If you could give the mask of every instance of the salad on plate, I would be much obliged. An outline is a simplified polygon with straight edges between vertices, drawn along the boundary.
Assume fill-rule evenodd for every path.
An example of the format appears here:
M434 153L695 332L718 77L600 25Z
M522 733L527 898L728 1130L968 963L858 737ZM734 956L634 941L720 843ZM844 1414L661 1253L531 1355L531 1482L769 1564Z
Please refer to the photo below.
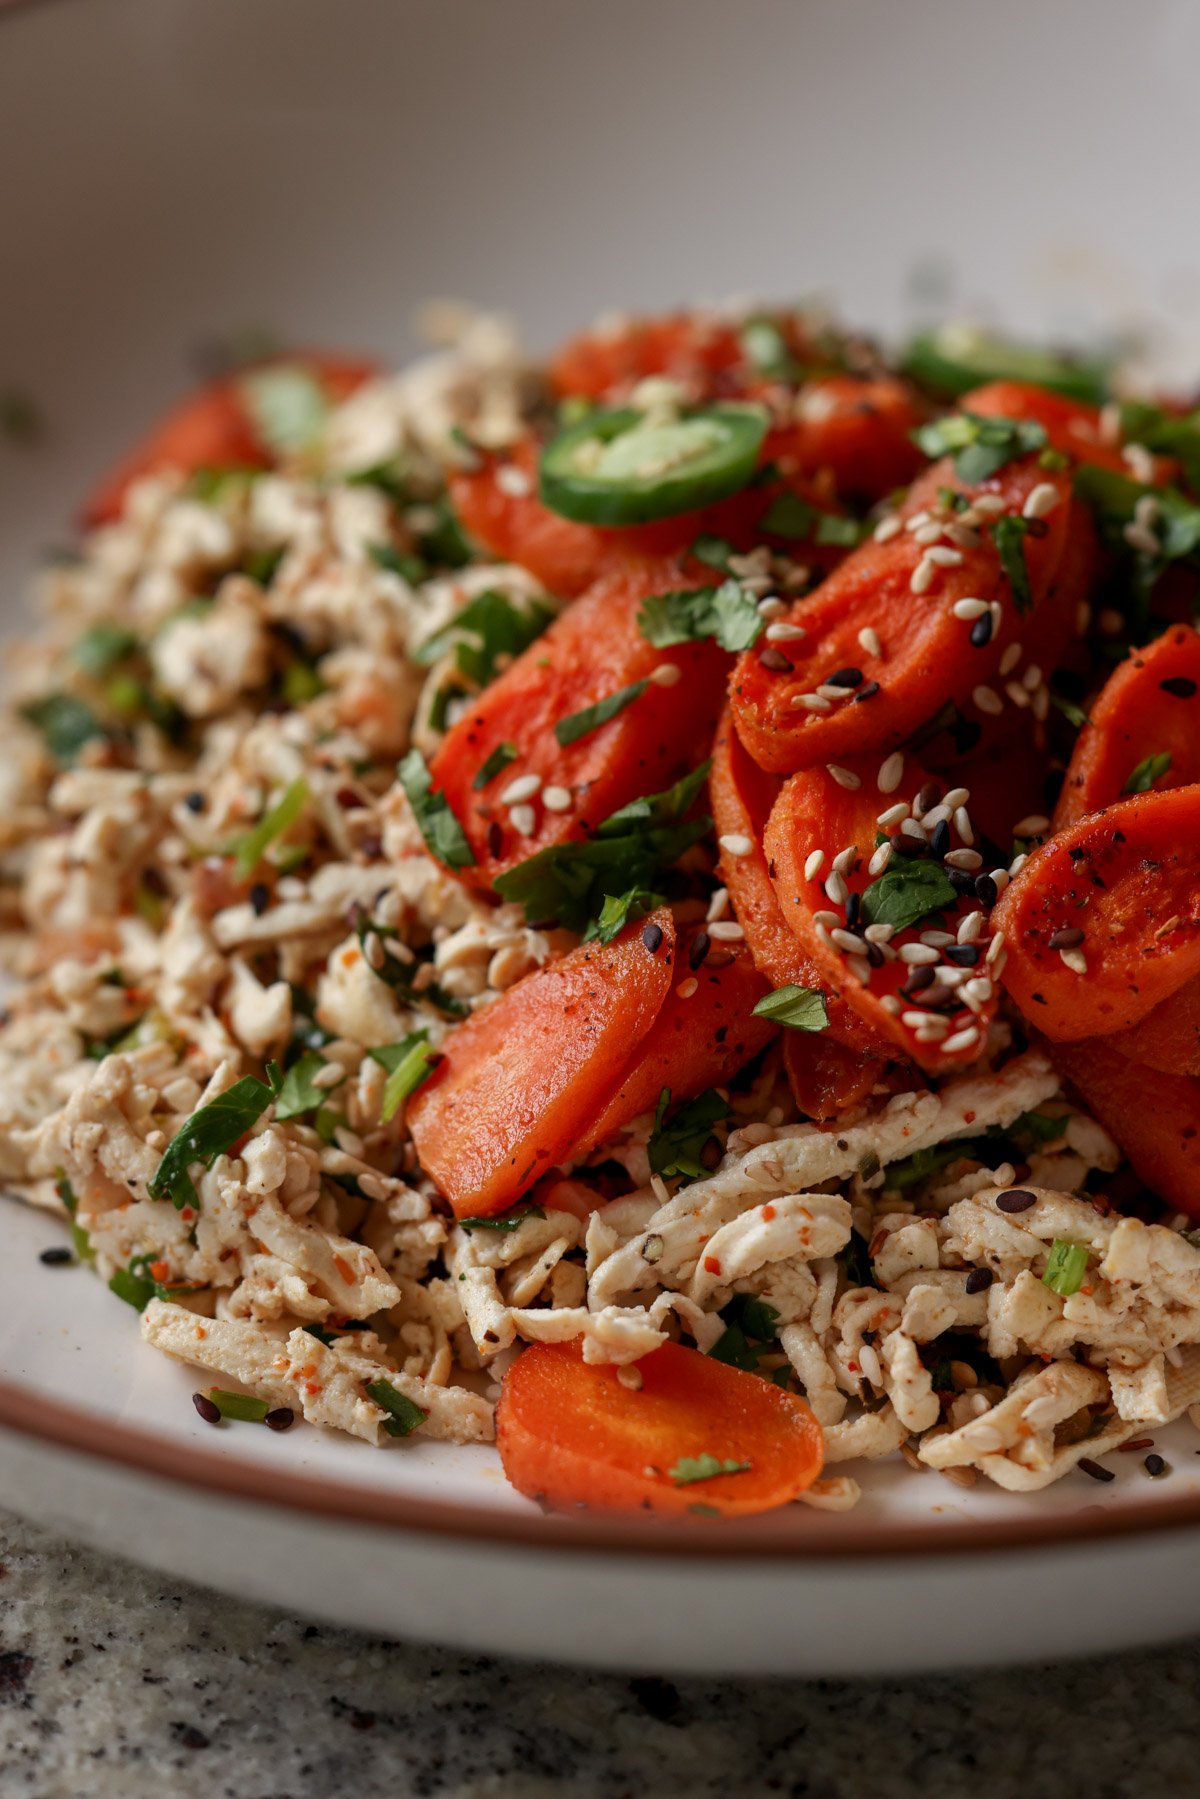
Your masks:
M745 306L603 320L542 363L524 356L504 322L443 305L430 313L438 348L397 375L353 357L288 352L229 367L170 413L89 496L77 548L42 573L40 630L11 653L0 862L9 989L0 1039L0 1173L9 1192L62 1213L71 1235L50 1261L88 1264L139 1317L143 1342L200 1371L201 1418L328 1427L403 1453L401 1438L496 1443L509 1481L544 1507L725 1515L856 1503L855 1464L879 1456L1024 1494L1064 1477L1109 1479L1108 1452L1141 1445L1200 1395L1200 598L1200 414L1183 399L1130 393L1109 366L955 327L923 335L894 358L810 309Z

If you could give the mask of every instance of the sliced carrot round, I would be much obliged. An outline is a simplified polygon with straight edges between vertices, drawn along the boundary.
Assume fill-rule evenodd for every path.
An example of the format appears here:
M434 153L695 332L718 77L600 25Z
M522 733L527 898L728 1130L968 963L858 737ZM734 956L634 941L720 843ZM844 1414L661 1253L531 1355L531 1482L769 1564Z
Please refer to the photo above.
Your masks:
M1149 793L1126 799L1059 832L1035 851L1000 899L992 920L1004 935L1007 953L1003 982L1023 1014L1049 1038L1061 1042L1111 1034L1134 1025L1200 971L1200 785L1162 794Z
M1013 554L1022 556L1030 596L1019 594L987 528L973 543L924 545L905 527L885 543L870 541L852 553L809 597L794 603L786 618L804 637L744 651L730 685L735 722L743 742L760 766L779 772L895 746L953 701L967 718L987 719L1002 702L990 685L1006 652L1035 621L1062 557L1073 504L1066 476L1041 469L1030 455L976 487L964 488L948 458L920 477L898 515L903 524L940 508L943 489L960 490L968 501L985 495L1002 501L1013 531L1026 531ZM1035 487L1051 488L1057 499L1050 513L1032 523L1019 516ZM999 627L987 614L992 604L999 608ZM954 611L962 603L972 611L969 618Z
M771 991L743 946L714 943L705 951L701 928L680 936L672 987L652 1026L621 1075L617 1090L576 1147L577 1156L606 1141L632 1119L655 1108L663 1088L669 1089L673 1100L692 1098L710 1087L722 1086L772 1039L779 1027L752 1012L755 1004ZM695 950L705 952L697 962Z
M524 1349L505 1375L497 1411L497 1444L506 1476L519 1491L551 1508L623 1512L753 1514L786 1504L807 1489L820 1472L824 1451L822 1430L805 1402L768 1381L673 1343L666 1343L635 1364L642 1381L637 1389L622 1384L615 1367L584 1362L578 1343L534 1344Z
M837 1118L862 1103L884 1075L887 1065L884 1060L864 1056L834 1039L828 1032L817 1033L785 1031L783 1043L784 1069L799 1111L818 1122Z
M440 1062L409 1104L408 1121L420 1163L459 1216L492 1215L508 1208L550 1167L569 1158L612 1094L633 1051L650 1030L666 998L673 975L675 932L669 909L662 908L605 945L590 943L522 979L492 1004L477 1011L445 1037Z
M1050 1054L1059 1072L1073 1084L1089 1109L1117 1141L1136 1173L1164 1202L1194 1217L1200 1217L1200 1080L1157 1070L1128 1059L1111 1043L1094 1041L1049 1044Z
M1089 722L1081 727L1054 818L1057 829L1072 824L1088 812L1107 807L1132 789L1163 791L1200 782L1200 633L1188 625L1173 625L1152 643L1134 651L1117 667L1090 708Z
M629 562L599 581L480 694L443 740L431 765L431 775L464 828L476 862L461 877L475 886L490 886L497 875L550 844L584 837L617 809L641 795L660 790L704 757L720 709L728 657L712 639L655 649L640 632L637 616L648 596L696 584L683 565L673 561ZM559 736L565 722L622 693L628 700L611 716L564 743ZM534 813L533 829L519 830L505 795L514 781L536 776L535 791L522 803ZM559 811L544 803L547 788L565 793L568 803ZM498 752L502 770L480 786L475 785ZM517 752L506 760L505 744Z
M1194 977L1158 1005L1137 1024L1111 1038L1112 1047L1131 1059L1167 1073L1200 1077L1200 977Z
M911 384L897 376L838 374L816 378L803 384L794 404L791 421L776 428L767 440L766 453L786 471L812 475L825 470L839 495L875 501L912 480L923 460L910 435L922 418L922 406Z
M980 386L962 395L957 405L963 410L982 416L1034 420L1044 427L1050 447L1080 463L1101 467L1126 476L1130 473L1119 443L1105 436L1099 409L1089 404L1032 384L1008 380L1000 380ZM1167 479L1174 465L1160 457L1155 460L1155 483Z
M877 816L921 798L932 815L945 788L910 758L904 758L898 783L888 770L887 793L880 793L878 762L849 761L832 773L824 768L801 770L782 787L763 840L783 917L824 977L876 1034L898 1045L904 1056L930 1072L946 1072L977 1060L985 1047L987 1026L997 1009L998 991L987 959L991 932L985 916L968 944L954 941L962 918L984 908L974 893L956 888L951 873L968 889L975 870L957 867L954 858L975 864L978 852L963 844L955 806L951 820L938 819L936 843L907 836L896 819L882 832ZM893 845L886 869L870 872L879 837L890 831ZM893 921L896 929L877 944L861 933Z

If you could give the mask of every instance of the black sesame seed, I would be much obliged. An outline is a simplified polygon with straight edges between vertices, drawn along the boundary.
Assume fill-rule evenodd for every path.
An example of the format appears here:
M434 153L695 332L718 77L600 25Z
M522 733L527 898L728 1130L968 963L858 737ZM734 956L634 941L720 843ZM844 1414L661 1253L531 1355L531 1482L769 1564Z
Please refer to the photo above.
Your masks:
M488 827L486 835L486 845L488 853L491 857L496 858L500 855L503 843L503 834L502 829L498 821L492 821Z
M937 782L933 781L926 781L920 788L915 798L914 805L914 813L918 818L934 807L940 800L941 791Z
M862 671L856 667L848 666L835 671L826 678L825 684L845 688L856 688L862 685L864 678Z
M847 928L853 931L857 926L861 909L861 895L857 892L851 892L848 896L845 909Z
M996 905L999 895L998 889L995 881L991 875L984 873L976 876L974 882L974 889L975 895L987 911Z
M711 942L707 932L702 930L693 939L689 948L688 957L689 966L694 970L701 966L709 953Z
M771 645L761 652L759 658L760 665L771 672L789 673L793 671L794 665L782 651Z
M999 1195L996 1202L998 1209L1009 1214L1022 1213L1036 1204L1036 1195L1026 1190L1013 1189Z
M910 857L926 855L928 847L924 839L920 839L902 831L896 831L890 835L888 840L893 851L898 854Z
M877 695L881 690L879 681L872 680L866 684L853 695L853 703L858 703L870 700Z
M981 648L986 646L990 643L993 633L993 617L990 610L977 618L972 625L970 633L970 642L973 647Z
M956 989L941 982L934 983L921 994L921 1004L933 1009L944 1009L948 1006L954 1011L961 1003Z
M948 822L943 819L935 826L930 838L930 847L935 858L941 859L950 851L950 832Z
M1026 535L1036 538L1043 538L1049 533L1049 523L1044 519L1034 517L1023 520L1024 527Z
M1085 934L1082 928L1076 927L1070 927L1056 930L1048 940L1048 947L1055 950L1067 949L1076 947L1084 942Z
M205 1394L198 1392L192 1394L192 1399L195 1410L204 1421L210 1424L219 1424L221 1420L221 1414L215 1403Z
M42 1251L39 1256L39 1261L48 1266L61 1266L70 1264L75 1260L70 1248L64 1245L50 1247Z
M1195 696L1197 692L1197 682L1193 679L1182 676L1165 679L1159 683L1161 690L1175 697L1189 699Z
M658 924L651 922L645 925L642 934L642 940L648 951L652 954L656 953L662 942L664 933Z
M915 994L933 985L935 978L933 965L916 965L912 970L905 983L903 991L908 994Z
M985 1267L981 1267L970 1270L965 1283L965 1293L972 1294L984 1291L992 1285L995 1277L992 1269Z
M250 888L249 901L256 916L261 916L267 909L270 903L270 891L267 885L263 883L256 883Z
M1155 1452L1146 1456L1143 1464L1148 1474L1152 1477L1159 1477L1167 1471L1167 1466L1162 1456Z
M1111 1482L1115 1477L1114 1472L1102 1466L1090 1458L1082 1458L1077 1464L1079 1470L1092 1478L1101 1482Z
M866 959L870 967L878 969L884 965L885 958L880 945L868 942L866 949Z
M980 952L978 945L971 943L948 945L942 952L944 960L955 966L972 967L978 963Z
M975 897L975 877L967 871L951 867L944 870L952 886L959 895Z
M184 802L188 809L194 813L200 813L205 807L205 796L200 790L193 790L186 795Z
M280 1406L269 1411L265 1416L263 1421L269 1429L278 1432L289 1430L295 1421L295 1415L292 1408L285 1406Z

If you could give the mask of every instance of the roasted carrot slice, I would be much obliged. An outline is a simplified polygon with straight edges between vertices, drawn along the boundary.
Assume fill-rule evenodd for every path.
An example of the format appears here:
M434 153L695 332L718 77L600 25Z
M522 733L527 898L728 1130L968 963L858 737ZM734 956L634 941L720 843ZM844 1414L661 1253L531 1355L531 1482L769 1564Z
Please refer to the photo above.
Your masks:
M1110 1040L1113 1048L1131 1059L1167 1073L1200 1077L1200 976L1187 982L1128 1030L1116 1033Z
M1099 408L1041 387L1008 379L985 384L964 394L958 402L960 408L980 416L1033 419L1044 426L1050 447L1074 460L1128 476L1130 470L1122 454L1120 442L1106 436ZM1165 458L1155 458L1154 484L1169 479L1174 465Z
M585 836L614 811L643 794L659 790L703 757L719 714L728 656L711 639L655 649L640 632L636 616L649 595L696 584L682 563L642 561L614 570L564 613L483 692L443 740L430 771L463 826L477 861L461 875L475 886L487 886L503 871L549 844ZM564 743L561 734L568 720L617 695L629 696L614 716ZM534 826L504 798L514 780L536 776L536 791L517 803L532 810ZM477 788L486 765L503 744L516 748L497 774ZM558 788L570 801L561 811L545 804L546 788Z
M1023 1014L1051 1040L1070 1041L1129 1029L1200 971L1200 785L1162 794L1148 793L1126 799L1055 834L1036 851L1002 896L992 918L1008 949L1003 982Z
M408 1120L420 1162L458 1216L491 1215L509 1208L547 1169L570 1156L610 1097L632 1053L649 1032L667 996L673 976L675 933L670 911L664 907L605 945L590 943L522 979L494 1003L478 1011L446 1035L442 1059L409 1105Z
M801 1113L815 1120L823 1121L838 1117L862 1103L884 1075L887 1065L884 1060L864 1056L834 1039L829 1032L817 1033L786 1031L783 1043L784 1067L793 1096Z
M729 371L749 369L736 323L701 313L681 313L658 317L628 318L610 330L593 328L568 340L550 360L551 383L559 395L595 399L622 398L633 385L650 375L664 375L695 391L697 398L712 396L717 378Z
M497 1413L497 1444L506 1476L519 1491L554 1509L741 1515L764 1511L794 1500L820 1473L824 1451L822 1430L804 1401L766 1380L674 1343L665 1343L635 1364L642 1381L636 1389L622 1384L613 1366L585 1363L577 1343L534 1344L524 1349L505 1375Z
M961 918L984 907L971 888L979 852L964 844L957 804L948 820L939 800L944 788L908 757L898 785L887 770L887 794L878 790L876 762L848 762L835 776L825 769L801 770L784 785L772 812L763 842L784 919L825 977L878 1036L891 1040L912 1061L934 1073L971 1063L981 1054L998 999L988 960L989 930L986 918L967 927L968 942L955 941ZM916 802L935 823L904 831L902 822L890 821L891 849L876 845L879 813ZM875 857L889 856L886 868L871 871ZM862 936L869 926L879 943Z
M1050 1044L1049 1049L1056 1067L1076 1088L1088 1108L1117 1141L1139 1177L1168 1204L1194 1217L1200 1216L1200 1080L1153 1069L1124 1057L1111 1043L1095 1041Z
M755 965L775 988L792 985L810 989L824 987L827 978L803 948L783 917L761 842L781 781L757 767L739 741L727 708L715 735L709 784L711 805L720 851L719 871ZM839 994L826 992L827 1037L847 1046L859 1056L875 1059L892 1053L888 1039L878 1037ZM736 852L726 846L725 839L736 846Z
M838 494L873 501L910 482L923 462L910 434L921 421L923 408L911 384L896 375L842 375L823 376L805 383L794 402L792 421L771 432L764 451L786 473L812 475L826 470Z
M936 464L914 485L898 516L905 526L916 516L938 514L955 531L955 514L942 512L944 490L1003 501L1008 525L994 518L974 543L923 545L907 527L885 542L869 541L851 554L810 596L795 603L786 617L805 637L785 643L759 644L741 655L731 686L734 718L741 739L759 765L780 773L896 745L953 701L968 718L986 719L1002 704L990 684L1008 647L1018 642L1044 600L1063 554L1073 504L1066 475L1038 468L1036 456L1026 456L972 489L963 487L949 458ZM1055 496L1049 512L1030 522L1020 516L1035 486ZM992 535L999 529L1021 539L1008 545L1007 567ZM1027 594L1011 575L1023 566ZM972 615L960 618L953 608L963 601ZM993 602L999 609L999 628L986 610Z
M753 1013L753 1006L771 991L768 982L757 972L747 951L740 945L709 943L701 928L680 936L672 987L656 1019L620 1078L620 1085L576 1149L577 1155L605 1142L633 1118L654 1109L664 1088L668 1088L674 1101L690 1098L713 1086L722 1086L772 1039L779 1027Z
M207 467L269 467L274 459L269 447L263 443L248 412L236 376L216 380L188 397L164 416L134 450L95 488L84 507L83 520L88 529L118 517L128 489L134 481L159 469L174 468L187 475ZM373 363L321 353L290 354L278 360L299 365L316 376L332 401L341 401L375 371Z
M1159 792L1200 782L1200 634L1190 626L1174 625L1147 646L1136 650L1114 671L1090 709L1090 720L1080 730L1055 816L1056 828L1064 828L1088 813L1108 806L1131 791L1152 789Z

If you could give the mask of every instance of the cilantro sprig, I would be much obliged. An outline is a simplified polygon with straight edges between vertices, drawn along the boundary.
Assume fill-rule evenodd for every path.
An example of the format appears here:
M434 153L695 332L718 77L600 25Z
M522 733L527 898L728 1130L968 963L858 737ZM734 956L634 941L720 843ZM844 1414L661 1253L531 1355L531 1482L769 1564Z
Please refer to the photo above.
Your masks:
M380 1046L369 1051L369 1057L388 1071L381 1101L380 1120L384 1125L392 1120L401 1105L424 1081L432 1070L434 1053L431 1049L427 1031L422 1029L411 1033L395 1044Z
M463 829L444 794L433 791L429 769L421 752L414 748L407 753L398 765L397 773L426 846L433 857L451 869L474 866L476 858Z
M1121 788L1121 795L1133 795L1150 791L1158 780L1170 770L1173 758L1169 752L1160 752L1147 756L1134 767Z
M1046 429L1036 421L983 416L959 410L920 427L911 434L915 444L931 459L953 456L955 472L964 483L975 486L1015 460L1042 449L1047 441Z
M701 1158L713 1132L712 1126L730 1117L730 1106L715 1089L710 1089L691 1100L679 1105L668 1120L667 1115L671 1102L670 1088L663 1087L658 1101L653 1129L646 1147L651 1172L667 1178L677 1178L686 1184L703 1177L708 1172Z
M890 924L897 931L907 929L932 912L956 906L958 895L941 865L930 860L901 860L897 858L864 892L862 898L862 916L867 924Z
M809 1033L826 1029L829 1023L824 992L819 989L807 989L792 983L776 989L756 1003L752 1010L754 1015L764 1017L785 1027Z
M276 1097L280 1082L270 1085L247 1075L192 1115L168 1145L147 1190L152 1199L169 1199L179 1211L189 1205L198 1206L198 1197L189 1171L198 1162L207 1169L249 1131Z
M738 652L752 647L765 627L765 622L754 601L738 581L730 579L719 585L669 591L647 598L638 614L637 623L641 635L655 647L665 647L684 642L712 638L728 651Z

